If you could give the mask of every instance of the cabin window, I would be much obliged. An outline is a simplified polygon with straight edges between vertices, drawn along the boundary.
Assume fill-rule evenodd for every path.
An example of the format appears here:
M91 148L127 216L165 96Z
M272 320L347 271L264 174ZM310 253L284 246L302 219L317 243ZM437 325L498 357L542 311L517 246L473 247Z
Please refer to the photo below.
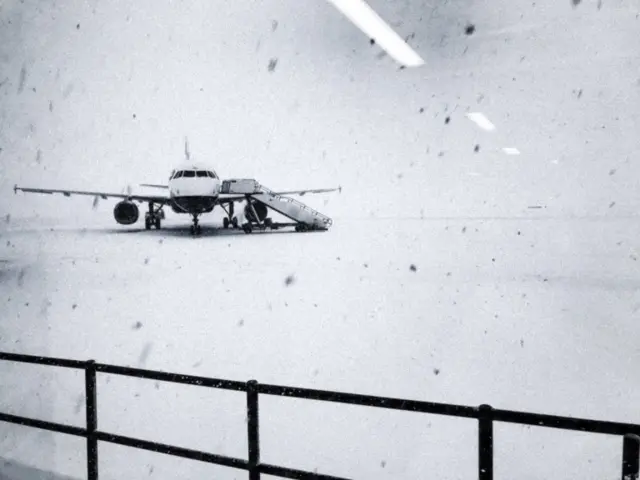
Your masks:
M184 171L183 173L183 177L191 178L196 176L196 172L194 171Z
M206 171L198 171L196 172L197 176L198 177L206 177L208 176Z

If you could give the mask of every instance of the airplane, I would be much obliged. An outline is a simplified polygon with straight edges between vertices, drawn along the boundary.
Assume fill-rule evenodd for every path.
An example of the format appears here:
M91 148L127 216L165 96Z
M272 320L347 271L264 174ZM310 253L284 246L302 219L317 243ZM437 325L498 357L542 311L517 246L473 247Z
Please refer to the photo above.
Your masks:
M145 215L145 229L161 229L161 222L165 218L164 207L169 206L174 213L192 215L192 224L190 228L191 235L200 235L202 231L198 220L202 214L212 212L217 205L227 213L223 220L223 228L239 228L238 219L234 214L234 203L246 202L244 209L245 222L240 226L245 233L251 233L255 226L261 230L276 229L286 226L294 226L297 232L317 230L328 230L332 223L331 219L300 202L284 195L304 195L308 193L322 193L340 191L342 187L274 192L252 179L237 179L221 180L213 168L197 162L187 161L172 170L167 185L149 184L140 184L144 186L168 190L168 194L158 195L150 195L126 193L113 193L56 189L49 189L14 186L14 192L51 194L60 193L68 197L72 195L85 195L95 197L95 203L100 198L104 199L113 198L121 199L115 206L113 212L116 222L122 225L132 225L139 220L139 209L135 202L148 204L148 209ZM292 220L292 223L275 223L267 216L269 208Z

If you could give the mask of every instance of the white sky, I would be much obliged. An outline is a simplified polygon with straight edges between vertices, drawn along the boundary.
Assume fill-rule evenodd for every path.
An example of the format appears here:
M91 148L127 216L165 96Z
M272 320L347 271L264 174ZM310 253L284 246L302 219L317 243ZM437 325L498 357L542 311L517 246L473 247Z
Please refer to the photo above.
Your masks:
M172 166L183 158L183 138L189 136L193 157L212 162L223 177L254 177L274 189L344 185L342 202L331 205L332 215L395 215L400 208L416 216L422 208L428 216L522 214L528 204L549 203L549 214L634 215L640 201L637 187L638 123L640 95L636 49L637 19L626 2L607 1L602 8L585 3L574 9L568 2L488 1L447 3L436 7L427 2L371 2L374 9L427 61L424 67L401 70L374 45L327 1L229 2L60 2L53 4L4 2L0 46L0 187L5 194L2 210L43 212L40 198L12 198L13 184L118 190L128 183L163 182ZM484 133L464 117L467 112L483 112L498 128ZM503 147L516 147L523 153L515 160L503 154ZM477 26L473 36L463 34L469 22ZM24 89L18 94L22 68L25 74ZM480 173L481 180L468 178L469 171ZM268 68L271 59L278 59L273 73Z

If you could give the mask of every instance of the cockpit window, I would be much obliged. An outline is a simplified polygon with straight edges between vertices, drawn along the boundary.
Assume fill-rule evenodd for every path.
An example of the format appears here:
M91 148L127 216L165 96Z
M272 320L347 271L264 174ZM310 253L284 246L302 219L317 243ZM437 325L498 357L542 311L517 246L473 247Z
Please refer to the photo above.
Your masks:
M218 179L218 178L215 172L203 170L199 170L195 171L191 170L182 170L174 173L171 179L175 179L183 177L190 177L188 178L198 177L202 178L203 177L215 178Z

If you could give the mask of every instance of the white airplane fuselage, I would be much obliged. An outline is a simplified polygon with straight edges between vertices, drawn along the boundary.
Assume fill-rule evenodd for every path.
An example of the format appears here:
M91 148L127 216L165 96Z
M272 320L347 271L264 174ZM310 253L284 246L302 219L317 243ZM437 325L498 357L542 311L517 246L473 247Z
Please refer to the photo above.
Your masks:
M168 183L171 209L176 213L195 214L208 213L212 211L218 199L220 192L221 182L214 170L202 165L187 163L173 170Z

